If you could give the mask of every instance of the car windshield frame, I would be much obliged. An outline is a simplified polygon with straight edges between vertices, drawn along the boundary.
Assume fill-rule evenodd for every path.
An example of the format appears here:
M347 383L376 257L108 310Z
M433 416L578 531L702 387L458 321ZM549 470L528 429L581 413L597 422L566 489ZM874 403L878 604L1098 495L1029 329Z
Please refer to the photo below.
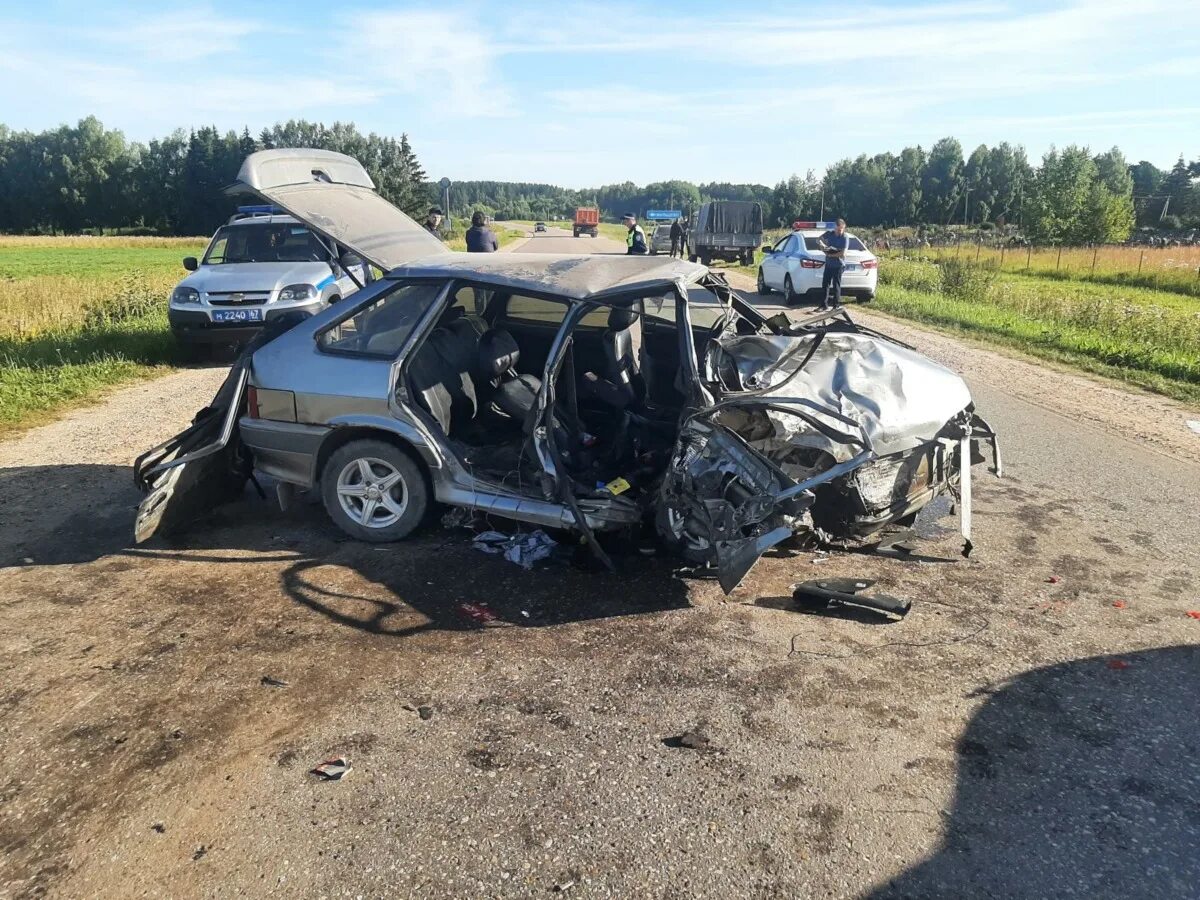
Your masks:
M201 263L206 266L216 266L255 263L283 263L330 262L328 249L318 235L305 224L297 222L254 222L250 223L230 223L220 227L214 235L207 248ZM295 253L280 253L292 249L293 241L288 241L272 246L268 240L271 232L287 237L298 237L302 234L307 235L308 241L302 250L299 241L295 242ZM227 257L231 240L236 237L242 243L242 255L232 259ZM222 251L218 258L214 252L223 240ZM253 253L250 252L252 238L255 244ZM265 232L261 238L254 232Z

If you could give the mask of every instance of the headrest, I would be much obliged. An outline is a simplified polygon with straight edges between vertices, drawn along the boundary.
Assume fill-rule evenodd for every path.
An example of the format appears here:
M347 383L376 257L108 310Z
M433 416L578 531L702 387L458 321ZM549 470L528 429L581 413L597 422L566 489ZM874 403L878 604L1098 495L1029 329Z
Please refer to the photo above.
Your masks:
M451 306L442 313L439 322L440 325L445 325L463 317L467 313L463 307L455 306Z
M638 312L630 307L613 307L610 311L608 318L608 329L612 331L622 331L631 327L638 318Z
M493 379L515 367L519 359L520 352L517 343L510 333L501 329L491 329L484 333L480 339L479 348L479 368L482 375L489 379Z

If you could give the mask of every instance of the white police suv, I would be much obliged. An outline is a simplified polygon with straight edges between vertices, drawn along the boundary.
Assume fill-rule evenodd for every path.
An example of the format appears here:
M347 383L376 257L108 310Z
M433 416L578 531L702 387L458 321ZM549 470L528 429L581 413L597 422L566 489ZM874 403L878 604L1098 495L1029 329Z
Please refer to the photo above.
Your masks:
M757 275L758 292L765 295L775 291L783 292L787 304L795 304L805 297L820 303L825 254L818 245L822 235L835 228L836 222L816 222L798 221L793 224L793 232L780 238L773 246L763 246L764 253ZM846 253L842 281L842 294L869 301L875 298L879 261L857 237L847 232L849 247Z
M241 343L254 335L268 321L287 312L314 313L349 295L371 278L370 267L357 257L347 253L278 208L270 206L243 206L212 238L202 258L186 257L182 263L191 273L176 286L169 300L168 315L172 332L180 345L191 350L204 345Z

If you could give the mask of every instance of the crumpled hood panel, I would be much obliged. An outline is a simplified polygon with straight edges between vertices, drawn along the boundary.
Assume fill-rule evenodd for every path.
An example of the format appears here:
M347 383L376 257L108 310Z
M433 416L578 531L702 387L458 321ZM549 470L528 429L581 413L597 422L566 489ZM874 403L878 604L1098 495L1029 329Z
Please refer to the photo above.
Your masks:
M828 406L862 424L878 456L910 450L932 439L950 419L973 402L963 378L916 352L885 340L861 334L826 332L814 354L797 376L771 395L803 398ZM745 389L757 391L784 382L804 360L817 335L789 336L755 335L724 339L721 350L735 364ZM825 449L841 462L853 455L853 448L830 440L793 415L770 412L777 438L786 438L790 444ZM780 359L795 349L781 365Z

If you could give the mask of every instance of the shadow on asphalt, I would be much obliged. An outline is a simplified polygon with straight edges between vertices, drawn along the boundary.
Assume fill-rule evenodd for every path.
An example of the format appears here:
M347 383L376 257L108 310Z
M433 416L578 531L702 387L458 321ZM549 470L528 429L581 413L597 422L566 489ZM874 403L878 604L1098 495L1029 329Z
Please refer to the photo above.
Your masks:
M957 784L954 802L944 821L945 837L936 853L869 896L876 898L1044 897L1048 896L1194 898L1200 881L1200 857L1196 843L1200 819L1200 646L1177 646L1112 657L1090 658L1034 670L988 690L989 698L971 720L957 744Z
M0 469L0 495L6 503L0 532L0 566L50 566L88 563L106 557L153 559L211 566L205 580L223 583L219 567L228 566L231 576L226 599L236 603L247 589L244 581L231 575L249 563L266 565L261 583L266 592L281 588L288 598L339 625L377 634L400 636L433 630L467 630L506 624L532 628L688 607L687 585L675 576L673 560L627 552L616 557L617 573L603 569L565 533L553 535L561 542L556 558L529 570L472 548L472 531L427 525L408 540L388 545L367 544L347 538L329 521L321 505L303 498L291 511L281 513L270 491L263 501L248 487L241 499L212 511L179 536L135 545L132 534L135 511L142 496L133 484L131 468L107 465L67 465ZM54 492L71 500L49 511L39 498ZM347 570L358 577L353 591L340 587ZM517 525L497 519L488 525L510 533Z

